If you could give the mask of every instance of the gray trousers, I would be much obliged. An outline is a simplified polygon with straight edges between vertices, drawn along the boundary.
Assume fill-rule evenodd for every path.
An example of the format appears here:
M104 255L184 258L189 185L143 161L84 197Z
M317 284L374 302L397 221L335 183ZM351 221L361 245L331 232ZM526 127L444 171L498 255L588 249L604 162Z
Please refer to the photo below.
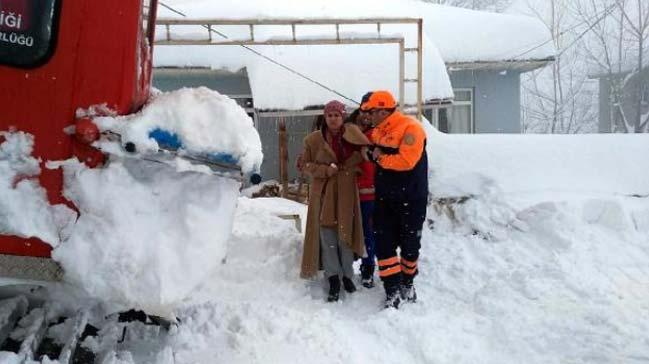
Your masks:
M343 242L338 239L337 229L321 227L320 232L321 258L325 273L325 277L328 278L335 275L347 277L351 279L353 276L353 267L354 255L352 250Z

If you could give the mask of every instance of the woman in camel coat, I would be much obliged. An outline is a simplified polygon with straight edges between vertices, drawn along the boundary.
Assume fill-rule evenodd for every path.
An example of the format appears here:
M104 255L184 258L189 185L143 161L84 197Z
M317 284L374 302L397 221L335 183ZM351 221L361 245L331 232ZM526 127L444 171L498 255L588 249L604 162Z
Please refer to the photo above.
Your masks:
M368 145L369 140L356 125L348 124L343 125L344 105L336 100L325 105L325 122L320 130L314 131L304 139L304 152L302 158L303 171L311 178L308 213L300 277L307 278L313 277L321 267L325 269L325 276L329 282L329 294L328 301L338 301L341 276L346 291L350 293L356 291L352 281L354 253L361 257L365 254L363 233L358 191L356 179L363 158L360 152L361 146Z

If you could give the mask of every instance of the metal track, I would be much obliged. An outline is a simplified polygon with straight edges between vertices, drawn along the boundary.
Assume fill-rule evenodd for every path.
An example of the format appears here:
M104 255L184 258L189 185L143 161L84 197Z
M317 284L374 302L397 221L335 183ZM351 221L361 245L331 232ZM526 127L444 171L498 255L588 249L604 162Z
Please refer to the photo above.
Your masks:
M150 316L138 311L132 311L101 317L91 317L91 310L87 308L73 312L67 311L54 302L32 302L22 295L0 301L0 361L7 360L11 363L42 363L54 361L61 364L90 364L113 363L115 359L128 358L127 363L155 362L160 354L170 352L165 342L169 332L175 324L157 317Z

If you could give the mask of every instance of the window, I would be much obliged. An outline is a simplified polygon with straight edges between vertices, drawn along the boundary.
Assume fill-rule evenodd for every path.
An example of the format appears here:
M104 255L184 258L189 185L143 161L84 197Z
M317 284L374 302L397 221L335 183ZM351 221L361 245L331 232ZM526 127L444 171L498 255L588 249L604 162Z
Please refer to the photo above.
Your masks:
M475 133L473 110L473 89L454 89L455 96L453 104L447 107L439 108L430 107L426 108L424 114L439 130L445 133Z
M58 0L1 0L0 5L0 64L26 68L36 67L46 62L52 54L54 49L58 19Z
M649 105L649 85L645 84L641 85L641 101L643 106L645 106Z

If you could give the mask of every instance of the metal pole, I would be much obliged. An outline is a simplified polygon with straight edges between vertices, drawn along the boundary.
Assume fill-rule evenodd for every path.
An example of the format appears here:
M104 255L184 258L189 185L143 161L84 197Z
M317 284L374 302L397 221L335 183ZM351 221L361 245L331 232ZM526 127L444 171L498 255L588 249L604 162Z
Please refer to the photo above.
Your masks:
M204 25L208 24L217 25L240 25L244 26L252 24L257 26L264 25L333 25L337 23L342 25L357 24L416 24L419 18L373 18L355 19L333 18L320 18L308 19L288 18L278 19L280 18L268 19L259 18L255 19L234 19L214 18L192 19L164 18L158 18L156 22L160 25L165 24L190 25Z
M417 23L418 27L418 42L417 65L417 118L421 121L423 118L423 107L422 103L423 93L423 36L423 19L419 18Z
M399 102L401 109L405 108L405 47L403 39L399 43Z
M280 181L282 188L281 197L286 198L288 195L288 158L287 137L286 124L284 118L280 116L279 121L279 161L280 177Z

